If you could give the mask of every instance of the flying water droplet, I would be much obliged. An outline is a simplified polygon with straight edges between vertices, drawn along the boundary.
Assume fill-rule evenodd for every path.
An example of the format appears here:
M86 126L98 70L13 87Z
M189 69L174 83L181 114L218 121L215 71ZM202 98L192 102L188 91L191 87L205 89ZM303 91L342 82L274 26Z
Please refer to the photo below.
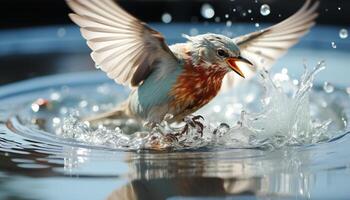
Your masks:
M229 18L229 14L225 14L225 18L228 19Z
M255 23L255 27L257 28L261 26L260 25L259 23Z
M324 82L324 84L323 88L326 93L332 93L334 90L334 86L332 85L328 82Z
M164 13L161 18L164 24L165 23L170 23L172 20L172 16L168 13Z
M260 9L260 13L264 16L266 16L270 14L271 13L270 6L266 4L263 4Z
M199 32L197 28L191 28L190 31L190 35L193 36L199 34Z
M341 39L346 39L348 37L348 33L347 29L342 29L339 31L339 35Z
M331 42L331 45L334 50L335 48L336 50L337 46L335 42Z
M347 94L350 95L350 87L347 87L346 90Z
M247 10L249 14L253 12L251 11L253 10L249 9Z
M206 3L207 4L203 4L201 8L201 14L204 18L209 19L213 18L215 14L215 12L212 6L211 5Z
M236 8L232 8L234 9L231 11L236 12L237 11Z
M231 27L232 25L232 21L228 20L226 23L227 28L228 27Z
M64 38L62 37L66 36L66 29L64 28L59 28L57 31L57 36L60 38Z

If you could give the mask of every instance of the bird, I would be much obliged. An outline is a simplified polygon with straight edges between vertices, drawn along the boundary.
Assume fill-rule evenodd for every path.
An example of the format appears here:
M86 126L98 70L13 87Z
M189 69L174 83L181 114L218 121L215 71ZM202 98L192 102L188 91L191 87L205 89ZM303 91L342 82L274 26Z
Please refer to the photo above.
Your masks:
M280 22L267 28L233 38L218 34L210 33L194 36L183 35L187 42L175 44L169 46L162 34L129 13L112 0L66 0L67 5L74 11L69 14L70 19L80 27L81 34L87 41L88 47L92 50L91 57L98 67L117 83L129 87L131 91L127 99L110 111L94 116L87 117L86 120L91 122L110 118L128 117L154 127L166 118L170 123L183 121L185 117L191 115L208 103L222 91L230 89L244 79L250 79L258 70L267 69L279 58L287 52L289 48L296 44L314 26L317 15L318 1L306 0L301 8L291 16Z

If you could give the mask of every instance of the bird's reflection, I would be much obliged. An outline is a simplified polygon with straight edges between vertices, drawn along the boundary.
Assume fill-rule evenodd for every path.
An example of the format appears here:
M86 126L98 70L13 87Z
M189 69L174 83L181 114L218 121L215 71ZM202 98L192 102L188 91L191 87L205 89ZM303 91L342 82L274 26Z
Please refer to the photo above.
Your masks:
M224 179L212 177L181 177L177 178L164 178L148 180L143 179L131 181L131 182L123 187L116 190L106 199L109 200L146 200L150 199L154 200L163 199L167 199L173 197L222 197L239 195L240 196L249 196L254 195L256 191L260 188L261 182L261 178L241 179Z

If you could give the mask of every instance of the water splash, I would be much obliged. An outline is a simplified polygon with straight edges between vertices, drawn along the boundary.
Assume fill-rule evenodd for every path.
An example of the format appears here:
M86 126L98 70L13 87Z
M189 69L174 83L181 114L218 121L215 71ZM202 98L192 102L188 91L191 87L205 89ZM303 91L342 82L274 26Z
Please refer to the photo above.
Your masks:
M173 149L180 150L202 148L267 148L272 149L298 145L313 144L331 139L337 131L345 127L344 123L331 131L333 118L316 114L326 107L328 100L318 97L320 102L312 102L310 96L315 76L318 72L324 69L324 62L320 62L314 70L310 71L306 70L300 80L294 80L288 76L288 69L283 69L281 73L276 74L272 77L265 71L260 72L260 83L254 82L248 84L253 90L245 89L245 94L238 95L232 94L223 95L197 113L204 116L204 120L191 116L187 117L184 123L178 124L169 124L165 120L150 131L134 120L130 119L122 119L106 120L98 124L93 125L80 120L82 116L90 115L95 112L100 112L113 108L114 104L105 100L92 101L88 98L75 97L70 93L65 94L53 92L57 95L52 95L56 100L47 101L40 99L31 104L29 117L21 120L37 128L54 134L68 141L74 141L82 144L127 150L152 149L160 150L165 149ZM97 88L100 94L112 90L104 85ZM98 104L99 110L93 110ZM323 91L324 95L330 93ZM236 99L242 96L242 100Z

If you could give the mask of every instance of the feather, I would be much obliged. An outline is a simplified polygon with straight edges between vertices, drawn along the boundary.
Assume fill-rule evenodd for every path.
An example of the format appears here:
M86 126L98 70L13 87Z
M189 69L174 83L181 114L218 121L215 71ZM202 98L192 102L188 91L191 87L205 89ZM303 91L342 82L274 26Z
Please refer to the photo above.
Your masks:
M82 35L87 41L88 46L93 50L91 57L111 79L114 79L117 83L130 86L137 86L148 77L157 65L152 65L157 61L163 59L170 59L172 64L164 67L177 67L178 61L165 42L164 37L158 32L152 29L145 24L128 13L111 0L66 0L68 5L76 13L69 15L73 22L80 26ZM152 52L152 56L149 56L150 52Z

